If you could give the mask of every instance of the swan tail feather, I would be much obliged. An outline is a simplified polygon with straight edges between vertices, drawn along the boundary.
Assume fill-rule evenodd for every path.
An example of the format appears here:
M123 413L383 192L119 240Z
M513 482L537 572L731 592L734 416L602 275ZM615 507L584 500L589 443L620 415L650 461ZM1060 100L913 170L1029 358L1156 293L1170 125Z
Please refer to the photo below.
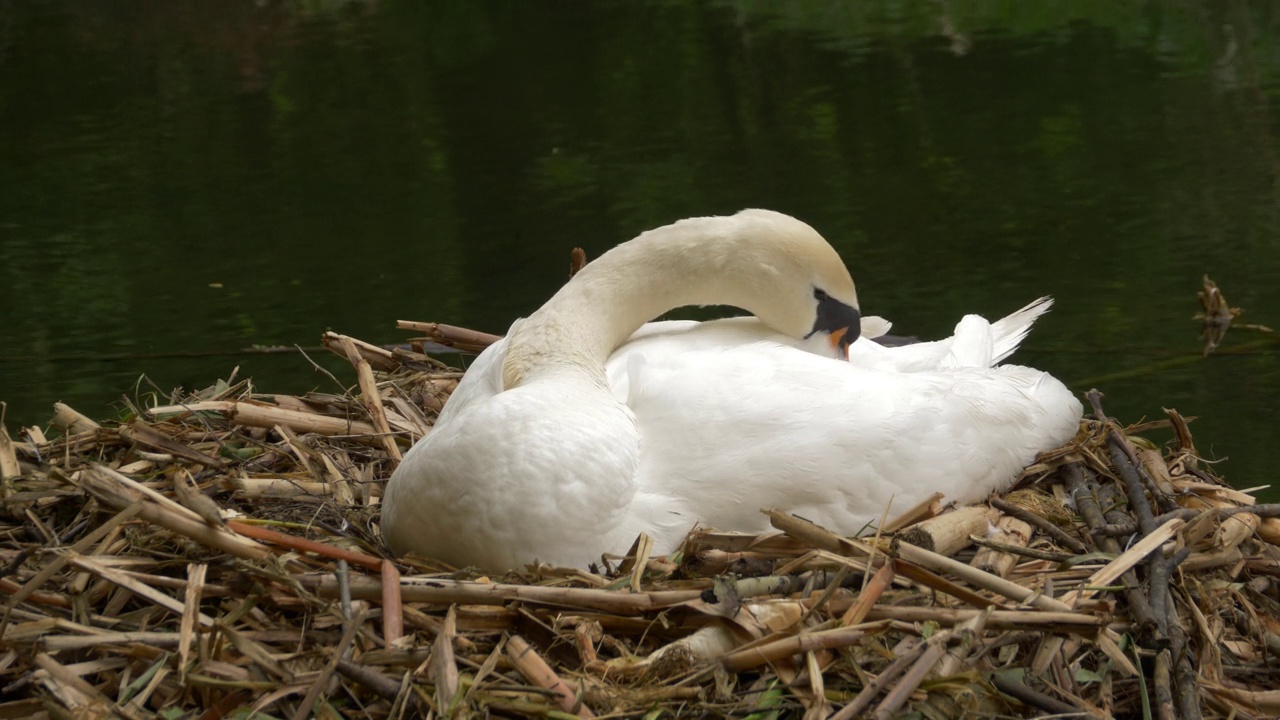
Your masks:
M1016 351L1029 332L1034 323L1053 307L1053 299L1047 295L1034 301L1022 308L991 324L993 347L992 365L998 363L1006 359Z

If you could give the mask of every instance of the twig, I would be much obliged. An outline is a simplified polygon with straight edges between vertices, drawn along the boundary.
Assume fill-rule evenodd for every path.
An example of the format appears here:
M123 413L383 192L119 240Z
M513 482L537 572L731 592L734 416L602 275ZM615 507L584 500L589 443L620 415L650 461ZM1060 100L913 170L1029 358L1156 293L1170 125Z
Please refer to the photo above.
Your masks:
M991 498L990 504L1003 512L1030 524L1050 536L1054 541L1078 554L1084 554L1088 552L1087 548L1080 541L1063 531L1050 521L1017 504L998 498Z
M993 674L990 679L992 683L997 689L1029 706L1060 717L1088 717L1088 713L1083 712L1074 706L1051 697L1000 674Z

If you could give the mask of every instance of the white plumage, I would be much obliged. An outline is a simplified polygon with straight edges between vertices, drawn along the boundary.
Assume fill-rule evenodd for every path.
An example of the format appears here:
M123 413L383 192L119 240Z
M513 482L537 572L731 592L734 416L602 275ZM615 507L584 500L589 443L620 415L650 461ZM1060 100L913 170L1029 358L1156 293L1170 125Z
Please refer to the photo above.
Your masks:
M754 210L727 217L686 220L642 235L593 261L545 305L478 357L440 415L433 432L412 448L388 484L383 510L383 535L395 553L414 552L462 565L501 570L534 560L578 566L627 549L640 531L653 536L658 552L672 552L695 524L748 532L767 529L762 507L793 511L840 532L853 534L880 516L888 502L902 510L937 491L960 503L975 502L1012 481L1036 455L1072 438L1082 406L1058 380L1032 368L992 365L1010 354L1051 302L1044 298L996 323L966 315L949 339L889 349L862 337L849 348L849 362L831 357L832 333L818 332L817 289L845 308L858 307L853 284L834 250L810 227L783 214ZM713 321L644 323L675 306L728 303L751 311L756 317ZM889 324L863 317L866 334L883 334Z

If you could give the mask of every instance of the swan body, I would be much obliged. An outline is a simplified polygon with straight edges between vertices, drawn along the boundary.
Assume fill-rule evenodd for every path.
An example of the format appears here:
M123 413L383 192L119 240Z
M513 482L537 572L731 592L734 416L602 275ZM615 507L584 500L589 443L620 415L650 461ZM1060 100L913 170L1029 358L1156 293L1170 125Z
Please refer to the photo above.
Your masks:
M641 531L653 536L657 552L672 552L695 524L751 533L768 529L762 507L789 510L843 533L854 534L891 507L902 510L938 491L957 503L975 502L1012 481L1035 456L1072 438L1081 415L1081 405L1057 379L1031 368L993 365L1011 353L1049 303L1045 298L993 324L975 315L965 316L947 340L888 349L858 335L886 333L888 322L859 316L855 287L838 255L812 228L786 215L753 209L727 217L690 219L643 234L591 262L549 301L479 356L445 406L432 432L410 450L388 483L383 505L383 535L393 551L417 553L459 565L501 571L534 560L582 567L606 553L623 554ZM706 322L648 322L670 308L693 304L731 304L756 316Z

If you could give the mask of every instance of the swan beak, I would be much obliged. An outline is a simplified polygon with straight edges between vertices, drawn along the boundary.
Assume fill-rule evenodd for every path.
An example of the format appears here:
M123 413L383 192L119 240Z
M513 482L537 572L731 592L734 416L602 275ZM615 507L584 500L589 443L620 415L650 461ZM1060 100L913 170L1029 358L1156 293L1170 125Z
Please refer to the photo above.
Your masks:
M829 337L829 341L838 359L848 361L849 357L849 348L853 340L857 337L857 333L851 335L848 328L839 328L830 333Z

